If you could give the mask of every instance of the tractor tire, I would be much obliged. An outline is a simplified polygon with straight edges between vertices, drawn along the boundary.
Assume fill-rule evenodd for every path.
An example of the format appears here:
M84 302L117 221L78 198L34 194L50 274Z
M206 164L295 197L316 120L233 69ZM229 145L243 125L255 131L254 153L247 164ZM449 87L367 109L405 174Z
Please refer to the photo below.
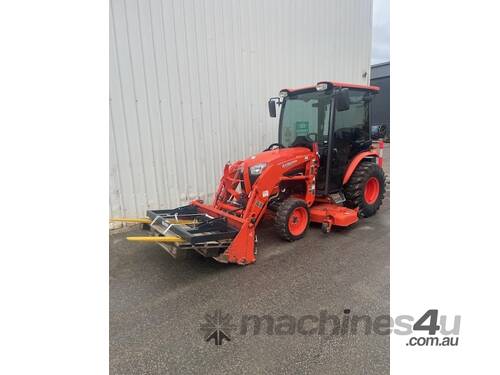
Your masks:
M362 217L369 217L375 214L380 207L385 193L385 174L381 167L374 162L366 161L362 161L355 170L344 188L345 196L346 200L345 205L349 208L359 208L358 215Z
M281 238L288 241L294 241L303 237L309 227L310 217L309 209L306 202L304 200L295 198L289 198L280 204L275 217L274 227Z

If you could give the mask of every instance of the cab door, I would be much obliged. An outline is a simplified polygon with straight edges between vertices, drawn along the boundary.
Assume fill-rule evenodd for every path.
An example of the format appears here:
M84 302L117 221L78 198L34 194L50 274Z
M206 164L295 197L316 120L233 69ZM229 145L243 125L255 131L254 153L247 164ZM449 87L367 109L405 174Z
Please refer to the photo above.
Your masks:
M333 127L332 160L330 174L329 192L335 192L341 189L344 174L350 162L355 155L370 148L371 144L371 140L369 122L369 107L370 95L367 90L355 89L349 89L349 99L350 105L348 110L342 111L335 110Z

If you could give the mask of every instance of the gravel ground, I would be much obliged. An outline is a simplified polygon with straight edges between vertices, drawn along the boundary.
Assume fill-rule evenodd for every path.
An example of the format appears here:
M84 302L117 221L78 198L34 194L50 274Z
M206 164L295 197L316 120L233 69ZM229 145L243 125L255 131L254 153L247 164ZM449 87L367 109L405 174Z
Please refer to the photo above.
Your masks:
M374 334L330 334L331 328L328 321L325 334L266 334L264 326L261 334L253 335L253 325L245 336L238 332L243 315L271 315L274 319L285 314L298 318L305 315L319 316L322 310L338 316L368 315L372 317L389 314L389 214L390 200L388 192L380 211L373 217L361 220L351 228L336 230L326 236L314 225L302 240L292 243L285 242L277 238L268 222L262 223L257 234L259 239L257 263L245 267L221 264L194 254L177 261L156 244L130 243L124 238L128 235L140 235L138 230L127 233L118 233L110 236L110 374L160 374L175 373L198 374L227 373L252 374L389 374L389 336ZM212 341L206 342L200 329L206 313L213 315L217 309L232 316L231 322L239 327L231 333L231 341L224 341L219 347ZM389 147L385 151L388 169ZM306 323L306 329L313 328L313 322Z

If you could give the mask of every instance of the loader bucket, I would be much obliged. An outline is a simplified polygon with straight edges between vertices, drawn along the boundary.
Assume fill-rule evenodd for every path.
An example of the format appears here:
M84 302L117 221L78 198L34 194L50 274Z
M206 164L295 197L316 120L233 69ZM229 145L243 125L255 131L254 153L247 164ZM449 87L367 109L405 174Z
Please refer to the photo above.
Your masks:
M213 257L220 261L241 264L249 264L255 261L254 251L255 233L255 228L254 224L230 213L205 204L200 201L193 201L192 204L173 209L155 210L148 210L146 219L114 219L117 221L138 222L148 226L152 236L142 237L126 237L131 241L156 242L175 257L186 251L194 250L206 257Z

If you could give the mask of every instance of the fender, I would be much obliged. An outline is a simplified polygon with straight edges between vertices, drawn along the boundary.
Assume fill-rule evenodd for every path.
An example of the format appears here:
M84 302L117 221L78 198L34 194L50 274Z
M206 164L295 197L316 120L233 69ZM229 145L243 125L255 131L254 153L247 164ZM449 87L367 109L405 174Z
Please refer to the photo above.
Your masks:
M371 151L364 151L355 156L351 161L344 175L343 180L343 185L345 185L349 180L352 174L358 165L364 158L371 157L375 157L379 158L380 156L377 152Z

